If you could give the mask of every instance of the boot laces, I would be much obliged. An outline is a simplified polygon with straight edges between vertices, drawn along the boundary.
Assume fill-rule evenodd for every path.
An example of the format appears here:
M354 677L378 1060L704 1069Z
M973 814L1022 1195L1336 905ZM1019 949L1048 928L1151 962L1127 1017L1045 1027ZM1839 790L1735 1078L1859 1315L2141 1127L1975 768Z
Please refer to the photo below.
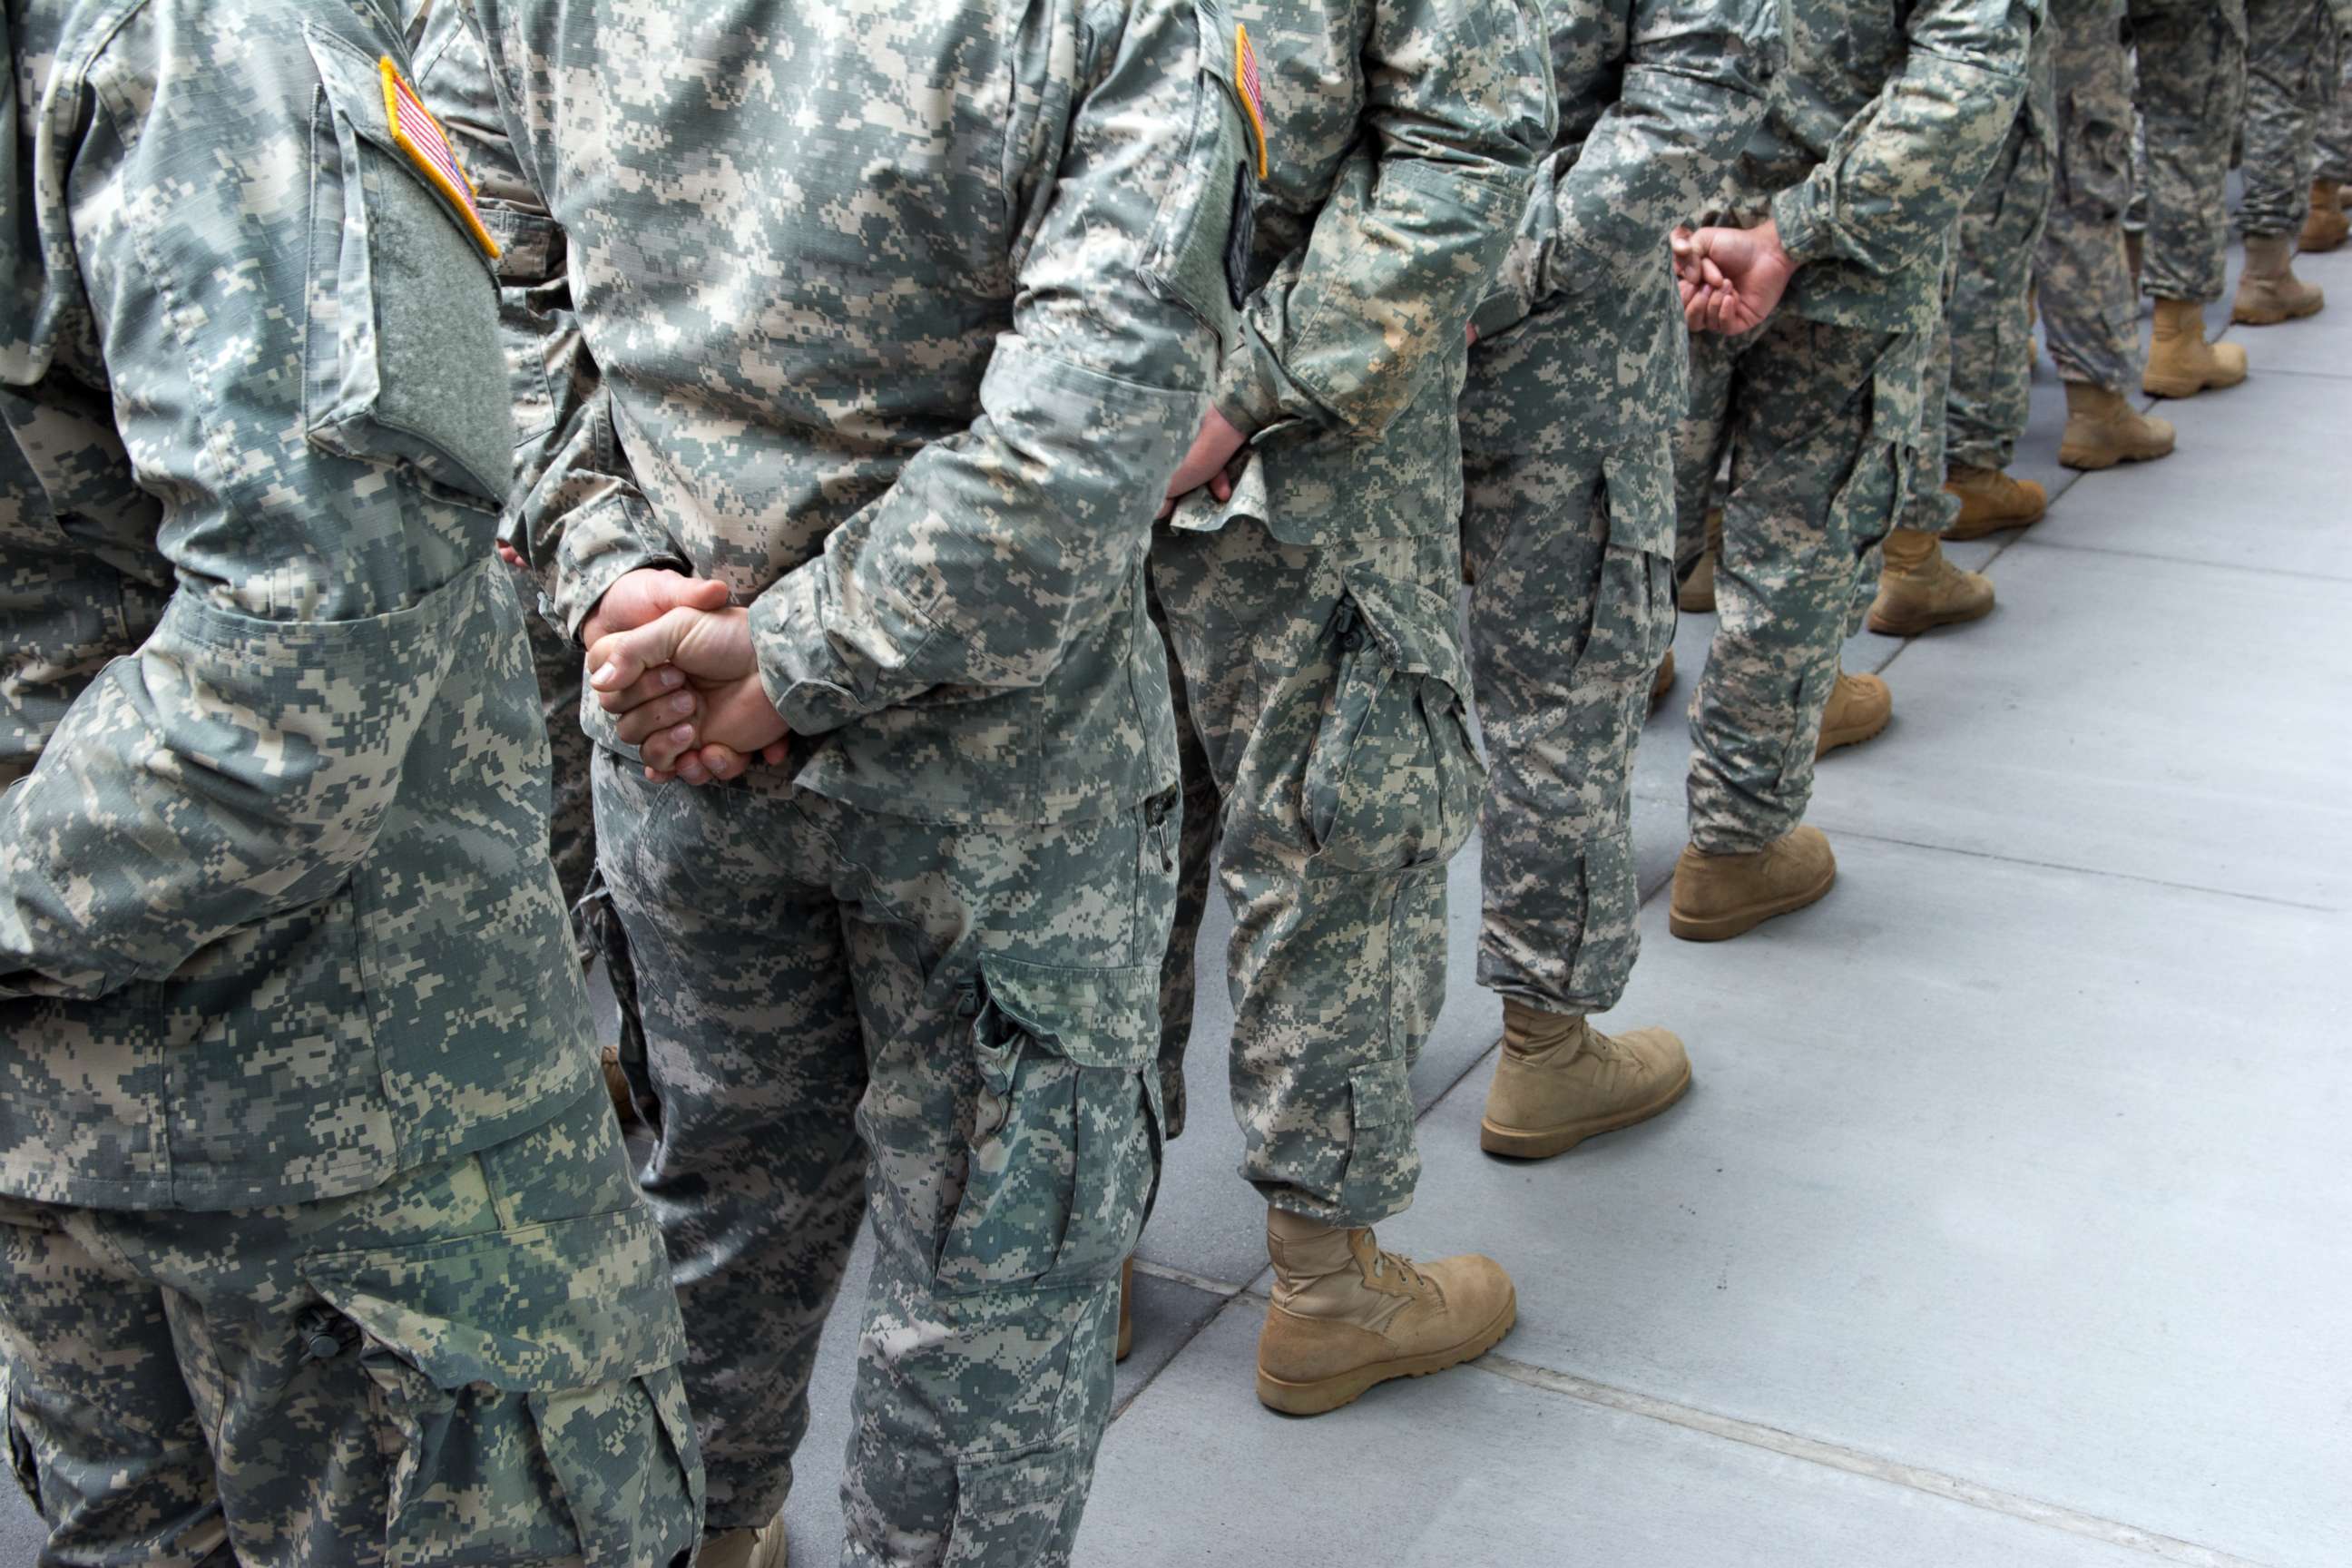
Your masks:
M1405 1257L1375 1247L1369 1249L1370 1255L1364 1263L1364 1276L1368 1282L1377 1282L1392 1269L1403 1286L1416 1291L1426 1288L1429 1282L1426 1277Z

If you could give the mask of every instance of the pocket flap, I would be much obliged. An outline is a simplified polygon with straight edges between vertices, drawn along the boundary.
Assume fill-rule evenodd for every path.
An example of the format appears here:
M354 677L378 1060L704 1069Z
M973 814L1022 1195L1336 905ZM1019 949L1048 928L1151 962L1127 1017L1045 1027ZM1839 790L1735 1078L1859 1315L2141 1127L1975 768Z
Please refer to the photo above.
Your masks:
M1158 1000L1160 974L1157 964L1088 969L1050 967L991 955L982 961L981 971L989 999L999 1011L1041 1045L1080 1067L1135 1069L1155 1063L1159 1047Z
M303 1265L304 1277L327 1302L445 1390L478 1384L510 1393L585 1387L652 1373L684 1361L683 1334L660 1233L649 1211L635 1206L611 1213L415 1247L320 1255Z
M1390 666L1398 672L1434 677L1460 696L1469 691L1469 680L1456 632L1457 608L1453 600L1418 584L1399 581L1365 568L1350 568L1346 574L1346 585L1362 623L1381 647Z

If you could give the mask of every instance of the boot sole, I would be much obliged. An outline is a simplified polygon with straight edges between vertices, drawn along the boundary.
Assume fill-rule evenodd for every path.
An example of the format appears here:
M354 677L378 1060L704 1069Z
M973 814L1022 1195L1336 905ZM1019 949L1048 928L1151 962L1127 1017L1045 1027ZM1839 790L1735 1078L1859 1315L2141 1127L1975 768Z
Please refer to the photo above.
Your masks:
M1885 615L1874 606L1868 614L1866 623L1870 630L1879 635L1906 637L1917 636L1939 626L1969 623L1988 616L1995 606L1992 602L1980 607L1965 611L1942 614L1923 613L1916 616L1896 617Z
M1677 596L1678 608L1685 614L1712 614L1717 609L1716 596L1712 591L1703 594L1691 594L1686 591L1679 591Z
M1687 1062L1678 1080L1662 1097L1636 1109L1547 1129L1532 1130L1508 1127L1482 1117L1480 1144L1485 1152L1516 1159L1538 1160L1562 1155L1590 1138L1630 1127L1663 1113L1685 1095L1694 1079Z
M1458 1343L1417 1356L1381 1363L1311 1382L1296 1383L1277 1378L1260 1368L1256 1374L1257 1398L1267 1408L1290 1415L1311 1416L1342 1408L1384 1381L1424 1376L1447 1370L1485 1354L1504 1338L1516 1323L1516 1290L1514 1287L1495 1321Z
M2243 384L2246 376L2241 375L2231 379L2215 380L2144 376L2142 389L2147 395L2176 400L2190 397L2208 390L2222 390Z
M2175 448L2169 446L2156 449L2113 452L2103 451L2095 455L2077 449L2070 449L2062 445L2058 458L2061 466L2078 471L2101 471L2123 463L2157 460L2170 456Z
M2030 527L2043 520L2046 515L2046 508L2029 516L2005 517L1980 521L1970 523L1956 523L1939 536L1947 542L1968 542L1982 538L1996 532Z
M1862 743L1875 738L1888 727L1892 715L1891 710L1869 722L1840 731L1823 732L1817 745L1816 761L1835 750Z
M1801 892L1717 915L1692 917L1669 905L1669 932L1678 939L1695 942L1715 942L1733 939L1774 918L1801 910L1820 900L1832 889L1837 878L1833 863L1825 877L1815 886Z
M2306 319L2321 312L2325 304L2324 300L2304 309L2272 307L2250 309L2233 306L2231 319L2234 323L2252 326L2264 326L2280 324L2292 320Z

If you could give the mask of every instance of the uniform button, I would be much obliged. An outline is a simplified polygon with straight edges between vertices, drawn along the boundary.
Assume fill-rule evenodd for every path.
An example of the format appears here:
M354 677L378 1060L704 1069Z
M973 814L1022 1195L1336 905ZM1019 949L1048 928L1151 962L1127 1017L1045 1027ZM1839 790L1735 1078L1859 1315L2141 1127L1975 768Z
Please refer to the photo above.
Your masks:
M341 1349L341 1342L332 1334L322 1331L312 1334L307 1343L307 1350L312 1359L323 1361L334 1358Z

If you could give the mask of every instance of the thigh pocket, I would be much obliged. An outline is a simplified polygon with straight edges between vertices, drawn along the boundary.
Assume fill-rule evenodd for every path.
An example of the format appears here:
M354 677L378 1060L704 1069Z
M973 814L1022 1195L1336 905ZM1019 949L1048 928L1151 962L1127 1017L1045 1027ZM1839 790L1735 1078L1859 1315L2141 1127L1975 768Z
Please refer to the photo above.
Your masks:
M419 1247L328 1255L308 1260L304 1275L330 1309L358 1327L360 1358L391 1465L386 1509L386 1568L581 1559L590 1568L638 1568L668 1563L698 1542L702 1517L701 1465L679 1372L684 1342L660 1236L649 1214L635 1205L625 1210Z
M1411 1200L1420 1172L1412 1103L1406 1068L1402 1060L1370 1063L1351 1073L1349 1083L1350 1131L1333 1190L1334 1207L1348 1215L1378 1215L1398 1212Z
M1309 752L1302 782L1303 819L1317 859L1326 868L1350 872L1391 872L1446 860L1468 839L1484 793L1485 771L1470 738L1465 704L1468 683L1452 600L1415 584L1351 569L1328 636L1335 641L1336 682Z
M1872 370L1868 385L1873 409L1868 431L1853 468L1831 502L1827 520L1832 540L1842 540L1859 566L1894 527L1907 499L1921 437L1923 376L1931 346L1922 334L1911 333L1893 337Z
M1158 965L1066 970L990 956L971 989L972 1046L980 1080L963 1192L937 1255L936 1285L946 1293L1096 1284L1113 1277L1134 1245L1156 1189L1160 1142L1156 1063Z

